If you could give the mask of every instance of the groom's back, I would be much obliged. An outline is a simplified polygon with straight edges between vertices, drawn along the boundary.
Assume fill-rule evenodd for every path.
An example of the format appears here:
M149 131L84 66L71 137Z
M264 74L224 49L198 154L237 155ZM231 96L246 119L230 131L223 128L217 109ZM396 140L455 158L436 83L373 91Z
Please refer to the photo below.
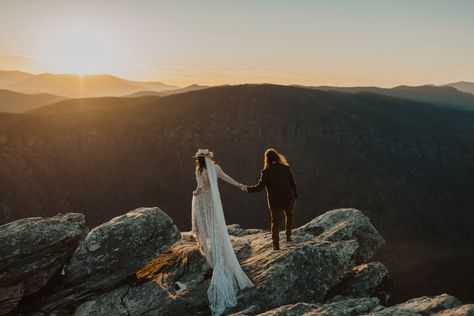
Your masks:
M295 195L292 188L292 184L293 178L289 166L277 163L273 163L269 168L264 171L266 174L266 185L269 203L271 208L285 208L293 204L295 199Z

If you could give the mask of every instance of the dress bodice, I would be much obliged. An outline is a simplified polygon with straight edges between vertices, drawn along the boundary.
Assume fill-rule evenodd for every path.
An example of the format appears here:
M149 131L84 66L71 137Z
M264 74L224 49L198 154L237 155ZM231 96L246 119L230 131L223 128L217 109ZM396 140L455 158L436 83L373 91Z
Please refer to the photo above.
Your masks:
M205 191L209 190L210 186L210 184L207 169L203 169L203 170L200 174L199 171L196 171L196 175L197 185L198 189Z

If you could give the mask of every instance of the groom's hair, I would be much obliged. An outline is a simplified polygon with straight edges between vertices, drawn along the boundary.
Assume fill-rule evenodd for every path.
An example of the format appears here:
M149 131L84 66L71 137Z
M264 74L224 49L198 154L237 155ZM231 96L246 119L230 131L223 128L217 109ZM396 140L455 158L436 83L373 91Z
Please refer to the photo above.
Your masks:
M284 165L288 165L287 158L286 160L285 156L279 153L273 148L269 148L265 151L264 156L264 169L265 169L269 168L271 164L275 162Z

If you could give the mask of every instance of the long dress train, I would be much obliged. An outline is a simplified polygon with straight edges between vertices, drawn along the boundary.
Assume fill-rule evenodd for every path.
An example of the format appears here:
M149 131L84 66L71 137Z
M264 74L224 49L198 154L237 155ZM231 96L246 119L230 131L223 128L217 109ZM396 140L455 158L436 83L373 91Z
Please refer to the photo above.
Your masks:
M238 187L240 184L224 173L220 166L214 164L210 158L206 157L206 163L207 169L203 169L202 173L196 172L196 178L198 185L197 190L197 194L193 196L192 205L192 228L199 246L207 261L213 269L212 279L208 290L209 308L214 316L220 315L229 307L233 307L237 305L237 294L238 290L254 286L242 269L234 253L227 230L221 201L217 183L217 177Z

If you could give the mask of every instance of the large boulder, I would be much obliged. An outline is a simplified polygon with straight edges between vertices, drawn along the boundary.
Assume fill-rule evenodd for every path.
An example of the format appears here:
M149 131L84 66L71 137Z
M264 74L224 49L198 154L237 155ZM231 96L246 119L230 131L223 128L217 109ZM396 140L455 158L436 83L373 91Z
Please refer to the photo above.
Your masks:
M156 208L140 208L113 219L91 230L85 239L74 252L66 268L63 280L54 288L36 298L33 303L23 308L27 310L40 310L44 312L50 312L55 309L74 306L94 295L117 286L125 280L131 277L147 262L160 254L180 239L180 233L171 218L161 210Z
M432 314L434 316L474 316L474 304L466 304L461 306L448 309Z
M460 307L462 306L461 301L455 297L447 294L442 294L437 296L427 296L416 298L411 299L403 303L388 307L374 313L372 314L375 316L404 315L429 315L442 312Z
M232 244L243 269L256 285L256 287L239 292L238 298L239 304L231 312L247 310L251 315L279 306L299 302L320 303L325 300L330 289L341 283L352 272L352 268L363 258L369 258L384 241L367 219L360 211L343 209L329 212L312 221L318 223L319 231L316 235L313 226L306 225L295 230L293 243L282 242L282 251L273 251L270 232L261 230L246 230L235 225L228 226ZM76 309L75 316L104 314L129 315L209 315L207 291L212 273L211 269L198 249L192 234L184 233L181 241L143 267L137 274L140 281L91 298Z
M448 315L470 316L474 312L473 305L462 305L458 298L445 294L432 297L422 297L409 300L407 302L389 307L382 306L377 298L350 298L338 296L324 303L317 304L303 303L292 304L278 307L260 314L259 316L322 316L338 315L345 316L401 316ZM256 314L250 314L238 313L239 316Z
M136 273L139 282L132 284L124 284L120 287L101 295L96 296L80 305L75 311L74 316L96 315L205 315L209 313L207 307L207 290L212 271L206 260L199 251L195 242L182 240L161 255L151 261ZM187 288L180 288L181 283Z
M328 297L332 297L337 295L351 297L376 297L384 304L386 304L391 295L393 284L391 278L389 277L387 268L381 262L371 262L353 267L351 272L345 277L341 283L337 285L328 292Z
M88 229L85 225L83 214L68 213L64 215L60 214L50 218L27 218L19 220L0 226L0 315L4 315L16 307L21 299L36 292L45 286L48 282L63 266L71 256L81 240L86 236Z
M295 235L317 236L319 240L329 241L356 240L360 247L354 255L354 259L357 264L367 262L374 254L385 242L383 238L371 223L368 217L363 214L360 210L349 208L344 209L337 209L329 211L312 220L294 231Z
M352 240L329 242L322 242L318 240L299 242L286 246L284 251L274 252L266 239L262 238L254 240L252 255L241 263L249 274L256 285L256 293L251 293L239 299L239 307L245 307L258 301L258 305L265 309L301 301L312 302L320 302L324 300L329 289L340 282L349 271L353 265L352 257L358 248L358 243Z
M365 315L380 306L377 298L344 298L323 304L317 304L299 303L291 305L285 305L257 315L260 316L303 316L301 315L310 316L331 316L335 315L342 316Z

